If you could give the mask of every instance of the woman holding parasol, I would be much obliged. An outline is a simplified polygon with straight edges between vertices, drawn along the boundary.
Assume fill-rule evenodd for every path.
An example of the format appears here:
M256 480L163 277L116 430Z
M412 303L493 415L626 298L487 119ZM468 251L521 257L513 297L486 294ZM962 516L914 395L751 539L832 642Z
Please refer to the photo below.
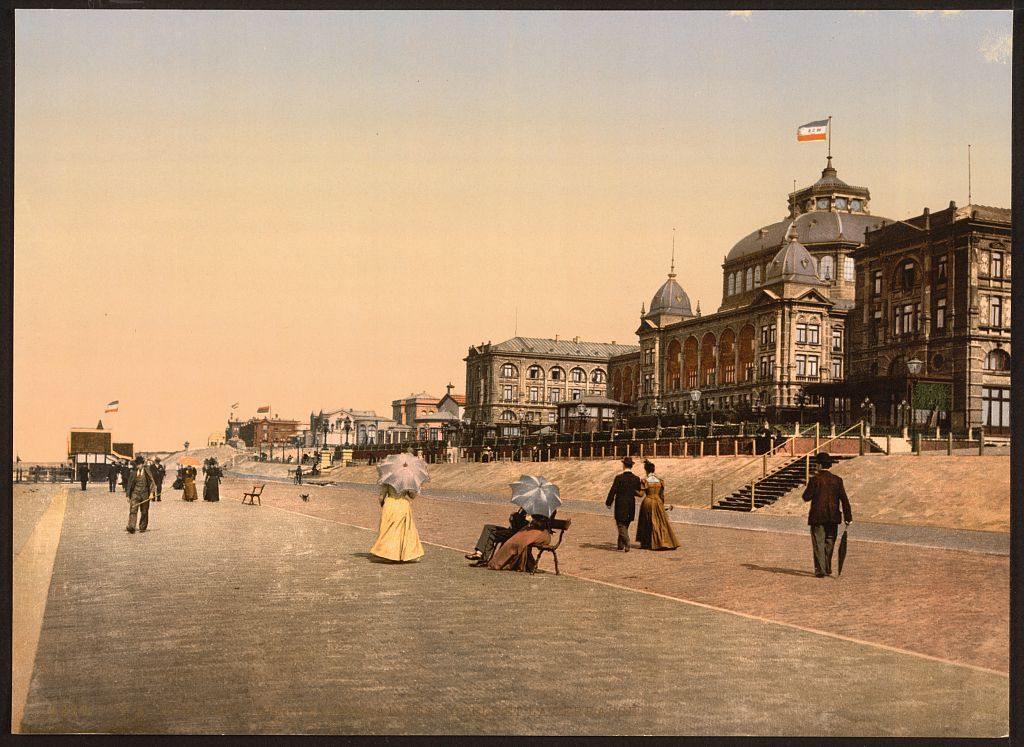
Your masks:
M400 453L385 458L377 467L381 489L380 502L382 506L378 536L370 551L373 555L396 562L409 562L425 555L412 516L411 501L428 477L426 466L422 459L410 453Z
M517 482L511 484L513 493L512 502L520 507L526 513L523 517L525 524L498 548L487 563L487 567L494 570L505 570L528 571L532 570L536 562L531 553L532 546L547 544L551 537L550 521L554 518L557 506L561 504L558 487L542 477L526 475L522 475Z

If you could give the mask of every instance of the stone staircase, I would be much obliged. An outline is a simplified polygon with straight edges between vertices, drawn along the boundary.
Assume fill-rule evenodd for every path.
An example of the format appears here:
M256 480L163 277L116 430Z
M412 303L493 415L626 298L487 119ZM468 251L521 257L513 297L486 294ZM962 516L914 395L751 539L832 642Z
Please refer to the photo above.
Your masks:
M755 484L754 507L759 508L772 504L793 489L805 482L806 467L804 457L799 457L787 462ZM751 512L751 485L747 484L730 495L720 499L712 507L713 509L746 512ZM848 455L831 455L835 461L854 458ZM810 468L811 475L817 472L818 466L812 457Z

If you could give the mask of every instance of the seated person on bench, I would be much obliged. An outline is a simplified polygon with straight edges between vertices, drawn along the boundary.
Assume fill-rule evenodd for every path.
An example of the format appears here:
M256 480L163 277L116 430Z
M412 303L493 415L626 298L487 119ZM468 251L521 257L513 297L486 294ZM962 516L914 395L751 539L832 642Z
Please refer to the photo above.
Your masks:
M506 541L527 524L527 514L522 508L510 515L508 527L491 524L484 525L479 538L476 544L474 553L465 555L467 559L476 561L473 565L482 566L487 564L497 547Z
M551 517L523 514L526 524L503 543L486 564L489 569L502 570L531 571L536 562L533 558L530 548L535 545L548 543L551 538L550 522L556 516L554 511Z

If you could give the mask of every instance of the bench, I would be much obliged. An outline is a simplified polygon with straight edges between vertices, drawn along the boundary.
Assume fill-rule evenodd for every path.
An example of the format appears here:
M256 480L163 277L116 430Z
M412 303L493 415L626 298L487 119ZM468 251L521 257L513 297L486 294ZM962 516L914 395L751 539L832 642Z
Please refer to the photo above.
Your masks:
M559 574L557 555L557 550L563 538L565 531L571 526L571 519L553 519L549 521L553 537L553 532L558 531L558 535L557 540L553 541L550 538L545 544L535 544L530 547L528 551L531 552L532 568L531 572L536 573L539 562L544 552L549 552L552 556L554 560L556 576ZM532 551L534 548L538 551L535 559L532 558Z
M266 484L260 484L258 485L254 485L252 491L243 493L242 503L246 505L248 498L248 505L255 505L254 501L259 501L261 506L260 497Z

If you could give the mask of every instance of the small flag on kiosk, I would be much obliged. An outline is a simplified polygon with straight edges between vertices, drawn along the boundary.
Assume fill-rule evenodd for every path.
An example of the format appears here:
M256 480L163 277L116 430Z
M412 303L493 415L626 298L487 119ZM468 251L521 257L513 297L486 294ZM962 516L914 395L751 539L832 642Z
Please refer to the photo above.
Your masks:
M829 122L827 119L808 123L798 128L797 138L798 142L817 141L823 141L828 139L828 128Z
M237 409L239 405L239 402L238 402L231 404L231 409Z
M106 413L117 412L119 407L119 400L114 400L107 404L104 412Z
M271 408L269 407L271 406L261 406L257 409L257 413L269 413Z

